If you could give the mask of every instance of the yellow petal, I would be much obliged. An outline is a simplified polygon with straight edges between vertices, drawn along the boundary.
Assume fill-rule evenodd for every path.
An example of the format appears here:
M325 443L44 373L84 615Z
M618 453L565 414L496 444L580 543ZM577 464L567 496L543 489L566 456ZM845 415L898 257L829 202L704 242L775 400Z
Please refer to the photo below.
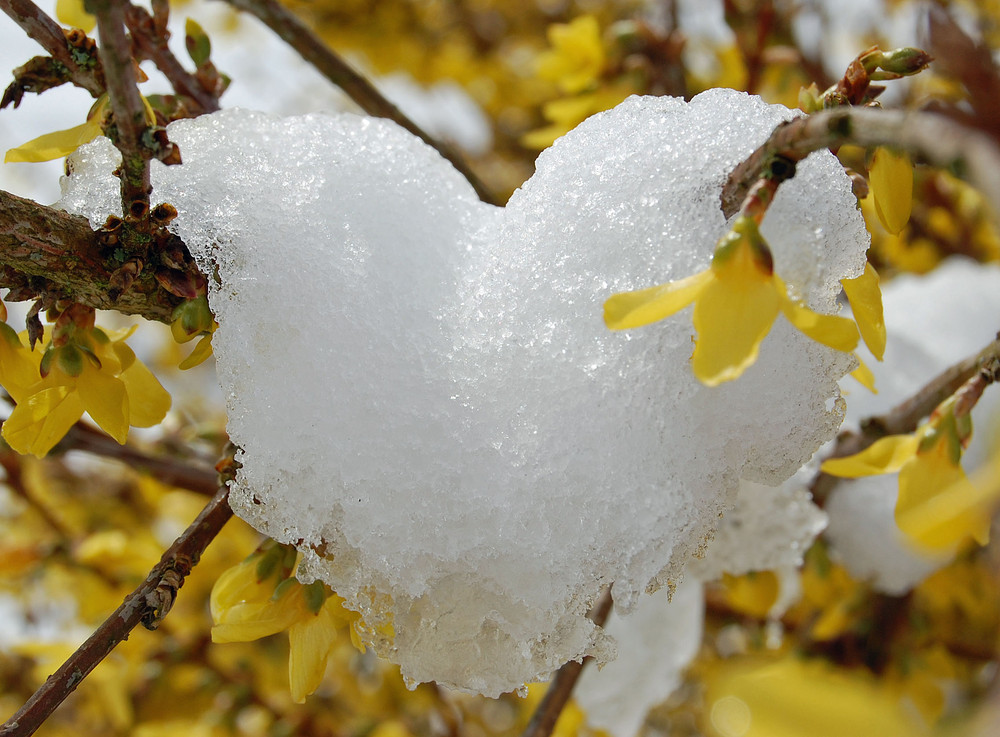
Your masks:
M43 457L57 444L80 418L84 411L83 404L73 386L62 385L42 380L29 390L26 398L17 405L3 424L2 433L4 440L18 453Z
M858 361L858 367L850 373L853 378L874 394L878 393L875 383L875 378L873 373L861 359L855 355Z
M220 575L213 586L210 597L210 611L215 625L226 620L228 610L239 604L250 602L262 604L270 600L274 592L276 582L272 581L265 585L257 579L257 568L258 556L251 556L238 564L229 568Z
M637 291L615 294L604 303L604 321L609 328L617 330L643 326L670 316L692 303L712 280L712 271L706 270L680 280Z
M84 407L96 423L120 444L124 444L127 438L129 423L129 400L125 384L106 370L96 368L90 361L84 360L83 369L77 380L77 390Z
M147 367L141 361L135 360L119 377L124 384L128 395L129 425L136 427L151 427L160 423L170 409L172 402L170 395Z
M178 365L181 370L187 370L201 364L211 356L213 352L212 343L214 333L203 336L192 352Z
M306 696L312 693L321 683L326 670L326 662L337 638L336 623L327 607L323 606L317 614L309 614L291 626L289 630L289 680L292 699L297 703L303 703Z
M4 159L6 163L17 162L39 162L52 160L67 156L83 145L93 140L102 133L99 121L95 118L75 127L42 135L17 147L8 150Z
M785 317L800 331L813 340L836 350L851 352L856 348L858 340L858 330L853 320L836 315L829 315L818 313L787 296L787 288L778 276L774 275L775 290L781 299L780 304Z
M770 330L778 314L780 299L770 274L763 273L752 254L750 246L741 244L721 268L712 267L715 278L708 281L697 296L693 314L693 323L698 335L692 359L693 373L703 383L711 387L737 378L758 358L760 344Z
M213 626L211 631L212 641L217 643L238 642L247 642L284 631L290 627L302 616L302 611L281 603L268 601L263 603L258 602L237 604L225 611L225 619Z
M932 549L951 549L971 537L982 545L988 544L992 512L998 494L996 486L978 489L971 484L961 466L953 463L947 440L942 439L926 451L918 454L914 463L908 464L900 471L899 494L895 511L895 518L899 529L918 545Z
M14 330L4 323L0 323L0 383L14 399L15 403L19 403L25 399L28 388L38 382L40 378L35 362L31 358L29 351L24 347Z
M913 168L909 157L904 153L896 153L881 147L875 150L869 174L869 182L877 213L882 224L889 233L896 234L901 232L909 220L912 204Z
M880 439L864 450L857 454L840 458L828 459L821 466L821 471L836 476L851 478L889 473L900 470L906 463L915 457L919 443L917 435L894 435Z
M845 279L841 281L862 337L866 345L877 360L882 361L886 343L886 330L884 320L882 298L879 283L879 276L870 262L866 262L863 274L853 279Z
M84 0L57 0L55 9L57 18L63 25L82 29L85 33L89 33L96 27L96 17L85 11L84 4Z

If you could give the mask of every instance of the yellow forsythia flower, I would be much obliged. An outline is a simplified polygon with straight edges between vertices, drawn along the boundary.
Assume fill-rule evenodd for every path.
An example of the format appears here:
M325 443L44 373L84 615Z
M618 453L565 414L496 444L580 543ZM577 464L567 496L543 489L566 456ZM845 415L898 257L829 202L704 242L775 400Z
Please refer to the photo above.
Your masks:
M912 206L913 166L907 154L893 152L885 148L879 148L875 151L869 173L869 180L871 193L880 222L890 234L899 234L909 221Z
M104 116L108 109L108 96L103 94L91 109L86 122L72 128L45 134L7 151L4 159L5 163L20 162L40 162L52 160L67 156L83 145L92 141L103 133L102 124Z
M142 364L124 341L135 329L109 335L98 328L76 330L72 341L55 348L50 341L45 352L23 350L31 362L31 382L27 384L24 363L18 358L16 369L9 369L7 363L0 363L0 380L17 404L3 425L2 437L16 452L44 457L80 418L86 411L99 426L120 443L125 443L129 426L148 427L161 422L171 404L170 396L151 372Z
M547 35L552 49L543 53L539 58L537 68L538 74L544 79L557 83L564 93L573 94L583 91L596 83L603 69L606 60L597 19L590 15L583 15L566 24L554 24L548 28Z
M290 568L277 565L270 570L269 561L289 550L272 544L265 551L256 553L222 574L213 588L209 604L213 618L212 639L217 643L251 641L287 630L289 637L289 682L293 701L300 703L319 686L325 673L327 660L339 636L340 627L346 626L351 629L351 640L362 652L365 648L356 637L356 628L360 615L343 608L344 601L320 582L304 585L294 578Z
M786 285L774 271L770 250L751 217L741 215L734 223L731 231L718 242L710 268L684 279L634 292L615 294L604 303L605 325L616 330L638 327L663 319L694 303L693 322L698 334L692 360L694 374L704 385L713 386L738 378L757 359L760 346L780 312L798 329L813 340L841 351L853 351L858 342L858 331L853 321L842 317L817 313L789 297Z
M996 502L997 490L981 491L971 484L960 464L962 451L971 436L971 422L967 414L956 418L954 396L937 408L927 423L911 434L884 437L856 455L824 461L820 470L833 475L849 478L899 472L899 490L895 513L896 525L915 543L930 549L951 549L971 537L980 544L988 543L992 507Z
M82 29L85 33L89 33L96 27L96 18L85 10L84 4L84 0L57 0L56 5L56 15L59 21L64 25Z

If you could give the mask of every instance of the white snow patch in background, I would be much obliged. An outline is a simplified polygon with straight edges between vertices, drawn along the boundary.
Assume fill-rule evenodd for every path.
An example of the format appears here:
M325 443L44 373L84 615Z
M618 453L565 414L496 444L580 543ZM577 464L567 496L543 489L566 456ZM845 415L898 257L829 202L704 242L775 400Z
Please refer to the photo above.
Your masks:
M704 615L703 587L696 579L680 584L670 598L663 590L642 598L633 612L624 616L612 613L604 628L616 641L617 658L601 668L591 667L584 669L573 696L586 714L588 724L592 727L609 731L615 737L632 737L637 734L648 711L666 698L680 685L684 668L694 659L700 647Z
M671 98L635 98L584 123L539 157L536 174L503 210L480 203L464 180L432 150L391 123L349 116L282 119L235 110L175 124L170 131L185 151L184 166L154 169L154 187L180 210L176 229L209 273L216 267L221 281L209 295L221 326L215 340L218 371L229 406L229 430L244 465L232 497L238 513L267 534L304 551L303 576L321 576L374 626L391 620L396 639L374 644L409 677L493 695L542 678L566 660L608 651L585 611L610 581L620 611L627 611L647 586L676 582L735 497L740 476L780 484L840 425L840 407L825 408L854 359L811 342L779 319L756 363L739 381L710 390L697 383L689 368L692 333L688 312L639 331L609 332L600 317L607 295L681 277L705 268L726 225L717 203L724 176L792 112L731 90L715 90L686 103ZM835 311L840 279L861 271L868 239L846 176L834 157L820 153L803 162L794 181L782 188L764 223L779 274L816 309ZM62 205L102 219L115 196L111 147L103 141L77 156Z
M885 285L883 290L887 340L884 362L879 363L862 349L862 358L872 370L879 393L875 396L855 384L850 389L846 426L856 426L862 419L885 413L920 389L945 369L981 350L995 337L1000 306L1000 266L953 257L926 276L900 275ZM953 555L928 555L906 543L895 523L893 513L898 492L898 475L893 475L840 482L829 497L825 508L831 519L827 533L835 553L855 578L870 581L876 590L891 594L902 594L952 559ZM963 455L963 466L970 475L997 447L1000 393L988 388L972 413L974 431L970 445Z

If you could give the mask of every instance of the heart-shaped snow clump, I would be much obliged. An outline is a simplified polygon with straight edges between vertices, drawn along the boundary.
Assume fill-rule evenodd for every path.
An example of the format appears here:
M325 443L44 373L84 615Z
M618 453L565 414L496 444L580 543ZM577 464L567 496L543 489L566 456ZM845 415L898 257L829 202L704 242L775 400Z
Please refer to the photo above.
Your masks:
M609 295L681 278L705 268L726 225L718 200L726 174L794 112L731 90L713 90L691 100L636 97L583 123L538 157L536 173L504 208L488 207L437 153L390 122L353 116L280 118L233 110L170 125L185 164L153 168L154 200L173 203L181 214L173 224L207 273L218 273L209 297L220 326L215 339L218 373L228 403L229 433L244 452L231 500L238 514L262 531L303 551L300 578L321 577L365 617L372 633L391 621L393 639L372 638L377 650L400 664L406 677L493 695L541 678L568 659L614 651L584 615L603 586L613 583L617 606L626 611L644 589L679 581L686 561L704 547L742 477L775 485L790 475L838 426L843 412L836 384L854 359L809 341L779 318L756 363L740 380L715 388L702 387L691 375L692 330L689 311L637 331L611 332L602 323L602 304ZM847 177L831 154L813 154L781 190L763 225L780 275L813 309L836 313L840 279L860 274L868 239ZM62 204L99 222L115 207L114 155L106 141L77 155Z

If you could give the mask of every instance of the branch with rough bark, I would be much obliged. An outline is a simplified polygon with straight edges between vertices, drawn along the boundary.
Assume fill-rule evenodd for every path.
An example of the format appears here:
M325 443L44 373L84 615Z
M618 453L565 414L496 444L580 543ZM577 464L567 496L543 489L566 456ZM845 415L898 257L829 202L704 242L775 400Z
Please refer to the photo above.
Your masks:
M89 0L87 7L97 18L101 59L104 69L108 93L114 117L113 141L122 154L122 165L120 171L123 212L139 218L145 216L149 208L150 180L149 161L153 153L143 140L148 124L142 98L138 90L131 45L125 32L125 3L120 0Z
M8 299L16 301L42 296L72 300L87 306L138 315L148 319L169 323L174 308L181 300L163 287L157 279L155 266L150 264L139 273L128 290L112 300L111 279L121 264L120 255L116 255L116 246L91 229L87 219L58 210L0 191L0 287L13 290Z
M70 32L70 36L50 17L29 0L0 0L0 8L25 31L28 36L39 43L59 67L58 72L64 72L65 78L61 81L69 81L91 93L95 98L104 93L103 73L98 59L90 53L89 49L70 43L69 37L81 44L86 40L86 35L81 39L82 32ZM12 98L16 105L20 98L20 93ZM32 89L37 92L42 90Z

